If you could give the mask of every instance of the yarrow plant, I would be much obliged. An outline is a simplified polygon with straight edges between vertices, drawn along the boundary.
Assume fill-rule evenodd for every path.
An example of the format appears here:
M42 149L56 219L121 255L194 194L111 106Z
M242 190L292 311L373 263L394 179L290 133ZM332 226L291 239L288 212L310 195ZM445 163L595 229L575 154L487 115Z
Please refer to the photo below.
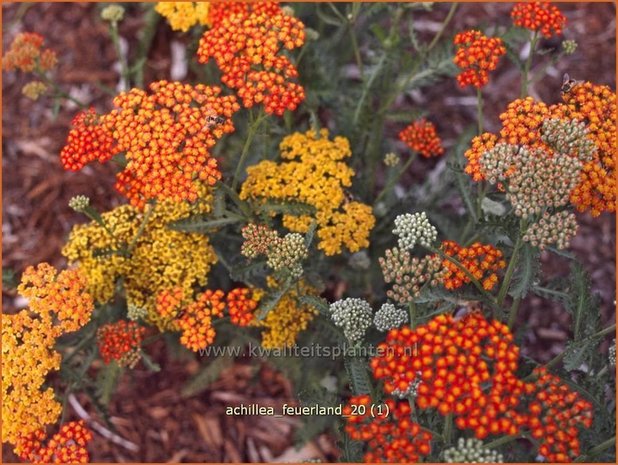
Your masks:
M290 4L224 1L216 2L161 2L141 8L107 4L97 16L117 55L118 85L91 102L81 102L57 82L68 61L65 52L37 32L20 32L4 53L3 70L15 74L24 103L41 109L53 100L52 114L69 112L58 159L63 182L90 173L92 162L113 165L116 180L111 209L102 212L100 198L77 193L66 204L71 229L60 251L66 270L45 263L25 268L15 289L4 293L9 310L2 318L2 438L22 461L37 463L82 463L117 444L129 460L155 456L98 419L116 417L115 387L139 390L146 371L156 372L191 405L208 401L212 381L229 379L241 357L253 381L255 368L276 367L287 400L295 394L302 404L333 408L330 416L304 416L294 423L296 442L330 441L338 454L300 458L361 462L432 463L573 462L614 461L615 427L615 325L607 318L573 240L594 217L616 213L616 94L609 86L565 77L564 82L535 87L548 70L563 69L565 56L584 61L590 49L560 35L587 32L585 22L571 29L558 5L532 1L496 8L505 18L487 18L483 29L473 15L461 19L468 29L453 28L459 4ZM171 41L186 47L187 71L151 66L151 47ZM541 351L536 312L569 312L552 323L564 338ZM476 91L476 120L450 118L470 86ZM498 92L507 104L490 112L499 118L486 123L486 106ZM229 438L217 454L222 462L231 458ZM170 363L188 374L168 379ZM435 102L443 99L449 110L441 115ZM191 457L187 440L182 457Z

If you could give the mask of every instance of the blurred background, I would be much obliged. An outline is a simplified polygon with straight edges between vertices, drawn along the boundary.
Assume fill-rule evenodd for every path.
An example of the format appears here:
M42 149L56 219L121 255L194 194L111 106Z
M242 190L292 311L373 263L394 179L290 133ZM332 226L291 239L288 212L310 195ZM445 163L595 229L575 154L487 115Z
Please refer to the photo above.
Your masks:
M181 397L179 387L200 368L197 359L177 360L167 355L164 344L154 343L151 354L163 368L158 374L139 367L124 376L110 405L110 422L118 434L134 446L119 445L96 433L91 449L93 461L201 462L216 461L298 461L314 458L333 460L338 455L334 439L320 434L297 450L294 445L299 436L299 422L265 417L227 417L223 407L236 403L274 405L293 400L291 384L272 366L239 360L224 369L208 390L195 396ZM77 194L87 195L101 212L124 202L114 190L114 165L91 164L77 173L63 171L58 158L77 107L68 101L55 111L49 98L32 101L22 95L22 86L31 79L18 72L2 72L2 189L3 311L11 311L24 305L11 286L26 266L46 261L60 267L65 265L59 252L72 226L85 220L68 207L68 199ZM45 46L57 51L59 63L54 76L64 91L102 112L109 110L118 85L119 67L107 28L98 15L106 4L78 3L6 3L2 5L3 46L5 50L18 32L37 32L45 37ZM571 3L558 5L569 19L563 37L578 42L576 53L547 68L545 77L532 85L531 95L550 104L559 101L563 74L615 88L615 5L611 3ZM193 66L187 65L187 45L195 43L195 34L174 32L152 9L153 4L126 4L125 19L120 23L121 45L131 56L144 42L147 47L143 78L145 83L161 79L194 80ZM597 218L579 214L580 229L570 248L591 275L593 288L601 296L605 325L615 319L615 215L605 214ZM453 79L444 79L421 93L414 91L395 102L393 108L422 107L436 125L447 149L476 118L476 101L472 91L459 89ZM563 349L569 330L569 317L561 306L551 305L531 296L521 306L520 322L528 327L523 353L539 361L548 361ZM497 117L519 93L519 72L504 58L484 91L486 131L494 131L499 127ZM513 4L475 3L461 5L446 33L449 37L464 29L510 24L509 12ZM432 11L417 13L416 20L421 36L432 37L448 10L450 4L435 4ZM418 159L400 183L411 186L437 168L438 160ZM551 276L560 277L568 274L568 260L543 254L542 266ZM386 137L394 138L403 127L394 123L385 129ZM560 39L543 40L541 48L560 48ZM86 399L82 399L84 409L97 415ZM3 446L5 461L12 458L9 448ZM301 14L312 10L297 4ZM539 70L547 61L536 59ZM69 418L75 417L74 409L69 409ZM138 41L145 34L149 34L148 40Z

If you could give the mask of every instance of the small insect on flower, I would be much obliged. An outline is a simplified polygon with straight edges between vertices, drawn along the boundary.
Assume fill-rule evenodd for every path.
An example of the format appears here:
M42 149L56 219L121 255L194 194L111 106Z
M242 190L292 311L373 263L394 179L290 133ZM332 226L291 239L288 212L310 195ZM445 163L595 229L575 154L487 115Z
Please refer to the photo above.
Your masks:
M567 72L563 76L563 82L561 88L561 92L562 94L566 94L570 92L576 86L582 83L584 81L572 79Z

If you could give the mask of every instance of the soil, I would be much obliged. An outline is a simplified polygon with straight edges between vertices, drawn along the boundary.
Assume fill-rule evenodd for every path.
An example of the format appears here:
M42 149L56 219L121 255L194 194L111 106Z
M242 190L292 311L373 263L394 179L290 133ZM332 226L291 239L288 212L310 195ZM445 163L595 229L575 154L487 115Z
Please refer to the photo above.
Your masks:
M224 405L259 403L265 405L294 402L291 383L267 364L256 366L243 359L228 367L205 393L186 399L180 396L180 387L199 367L198 359L180 360L170 357L161 341L152 345L151 355L163 368L156 374L140 366L122 379L110 406L111 425L118 435L139 447L134 452L97 433L90 449L93 461L201 462L224 461L298 461L315 458L332 461L337 455L334 439L323 434L297 451L293 445L296 422L266 417L232 417L225 414ZM44 98L34 102L21 95L21 87L30 79L20 73L4 72L2 83L3 106L2 149L2 230L3 266L19 276L26 266L46 261L58 266L66 265L59 252L72 226L84 220L67 206L69 199L78 194L87 195L102 212L123 202L113 189L114 166L93 164L76 173L63 171L58 156L77 107L65 103L54 116L50 99ZM43 33L47 45L58 52L59 64L55 75L62 88L99 110L108 110L118 81L115 53L105 25L99 18L101 5L80 3L2 4L3 44L5 49L20 30ZM615 86L615 6L611 3L573 3L559 5L569 19L564 37L578 40L578 52L548 70L548 76L531 87L532 95L550 103L558 100L563 73L568 72L573 78ZM580 229L570 248L591 275L593 288L601 298L605 325L615 320L615 216L606 214L596 218L579 214ZM401 99L395 106L422 106L436 124L447 149L462 130L477 118L472 92L459 89L453 80L444 80L427 90ZM519 323L528 326L524 352L539 361L546 361L561 351L569 334L569 317L563 308L533 297L523 301ZM484 90L486 129L497 129L497 117L520 87L516 71L504 61L492 77L493 83ZM455 31L492 24L509 25L510 4L462 4L449 29ZM169 78L172 65L170 40L179 37L163 22L158 24L145 69L145 82ZM134 51L137 34L143 24L143 5L131 4L119 29ZM565 276L568 271L565 260L545 253L541 263L550 276ZM419 160L415 169L403 177L404 186L419 181L436 166L435 160ZM419 14L421 25L430 33L449 7L441 3L431 13ZM3 290L3 307L6 312L22 305L12 290ZM93 411L86 397L75 398L89 412ZM4 461L14 458L9 447L3 445ZM398 126L386 130L388 137L396 137ZM542 46L559 46L558 42L546 41Z

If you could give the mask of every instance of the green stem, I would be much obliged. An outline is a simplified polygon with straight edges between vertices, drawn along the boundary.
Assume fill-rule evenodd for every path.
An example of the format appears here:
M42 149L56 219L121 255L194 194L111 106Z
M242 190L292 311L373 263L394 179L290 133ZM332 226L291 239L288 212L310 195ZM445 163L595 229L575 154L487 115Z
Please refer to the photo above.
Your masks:
M416 158L416 153L413 153L399 170L392 176L379 194L375 200L374 205L377 205L380 200L387 194L391 191L401 177L408 169L412 163Z
M43 71L35 69L33 73L46 84L52 87L53 91L52 98L62 98L70 101L76 104L82 110L88 107L87 104L73 97L69 94L61 89L59 85L47 76Z
M426 52L430 51L438 42L441 37L446 29L446 28L452 19L458 7L458 3L452 3L449 11L446 17L439 30L431 42L428 46Z
M232 183L232 190L236 190L242 170L247 158L251 144L256 133L261 123L265 119L265 114L261 114L250 123L247 135L243 149L235 171Z
M470 272L463 264L453 257L445 254L442 250L431 247L428 249L442 258L449 261L458 267L466 276L470 281L472 283L494 308L499 308L494 297L485 290L482 285Z
M519 258L519 253L523 243L520 232L517 238L504 278L498 294L497 301L498 306L501 306L503 304L510 286L511 281ZM509 328L511 325L509 323ZM513 318L513 315L510 316Z
M533 31L530 43L530 51L524 66L521 85L521 98L525 98L528 94L529 74L533 58L538 40L538 36L537 31Z
M580 456L573 461L579 463L587 461L592 457L598 454L615 445L616 441L616 437L615 436L594 447L587 452L587 453Z
M416 325L416 305L414 301L413 300L409 302L409 310L410 328L414 329Z
M136 234L127 248L127 253L131 254L136 246L139 239L142 235L149 220L156 207L154 203L149 203L150 207L144 214L144 216Z
M110 23L109 31L118 59L120 63L121 71L121 77L124 81L126 91L130 89L130 75L128 66L126 58L122 53L120 45L118 26L116 21Z
M494 448L511 442L519 438L517 437L519 436L504 436L499 438L484 445L483 447L488 448Z
M451 440L453 425L453 414L451 411L445 418L443 435L444 443L446 444L450 444Z
M358 66L361 79L362 81L364 78L364 68L356 35L354 31L354 24L356 19L356 15L349 14L353 17L350 19L346 18L353 52L357 66Z
M615 333L616 327L615 323L605 328L590 336L590 338L604 337L610 334ZM566 349L563 351L548 362L542 366L547 369L553 368L555 366L560 363L566 354ZM533 373L524 378L524 381L528 382L535 378Z
M483 105L484 103L481 88L477 88L477 119L478 131L478 135L481 135L483 132Z
M516 321L517 314L521 300L521 299L522 298L518 297L513 300L513 301L509 314L509 319L508 324L509 328L512 328Z

